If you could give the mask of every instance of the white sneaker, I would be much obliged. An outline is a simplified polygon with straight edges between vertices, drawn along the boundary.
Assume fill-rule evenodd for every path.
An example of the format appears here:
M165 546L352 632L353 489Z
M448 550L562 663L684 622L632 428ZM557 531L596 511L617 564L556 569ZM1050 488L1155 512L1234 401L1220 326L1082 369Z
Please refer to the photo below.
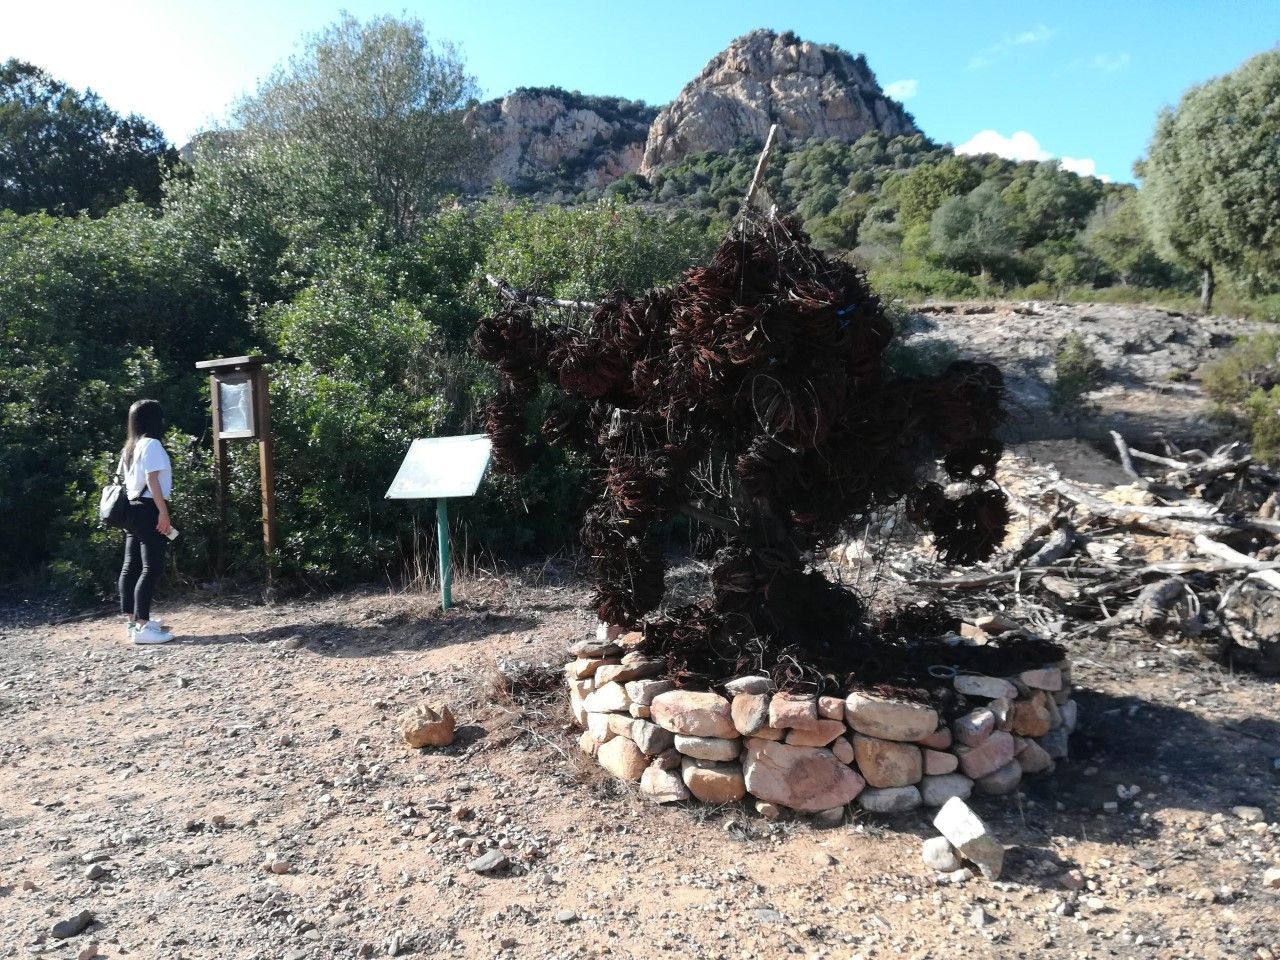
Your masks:
M173 634L156 626L152 621L145 626L132 632L133 643L141 645L166 643L174 639Z

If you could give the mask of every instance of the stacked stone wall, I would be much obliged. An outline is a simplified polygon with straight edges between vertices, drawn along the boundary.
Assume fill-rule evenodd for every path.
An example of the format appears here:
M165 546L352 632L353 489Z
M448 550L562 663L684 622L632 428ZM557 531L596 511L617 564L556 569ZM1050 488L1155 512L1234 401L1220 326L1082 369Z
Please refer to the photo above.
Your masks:
M1071 696L1070 667L1066 662L1000 677L961 673L951 680L970 710L947 723L929 703L893 698L865 690L851 690L845 697L815 696L775 691L765 676L741 676L712 691L683 690L661 676L663 664L634 650L640 635L605 631L574 646L566 671L573 714L582 731L579 747L615 776L638 783L642 794L661 804L691 799L718 805L751 798L762 813L773 816L786 809L831 817L851 803L873 813L901 813L921 806L940 807L953 797L1006 794L1016 790L1024 776L1047 772L1068 754L1068 737L1077 724L1078 708Z

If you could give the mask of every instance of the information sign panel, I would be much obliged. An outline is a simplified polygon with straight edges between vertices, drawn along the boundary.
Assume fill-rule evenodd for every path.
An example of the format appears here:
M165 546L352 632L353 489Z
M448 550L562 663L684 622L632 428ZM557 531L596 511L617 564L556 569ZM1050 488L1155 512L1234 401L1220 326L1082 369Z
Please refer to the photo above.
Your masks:
M434 499L473 496L482 480L490 459L491 441L484 434L414 440L386 494L388 499Z

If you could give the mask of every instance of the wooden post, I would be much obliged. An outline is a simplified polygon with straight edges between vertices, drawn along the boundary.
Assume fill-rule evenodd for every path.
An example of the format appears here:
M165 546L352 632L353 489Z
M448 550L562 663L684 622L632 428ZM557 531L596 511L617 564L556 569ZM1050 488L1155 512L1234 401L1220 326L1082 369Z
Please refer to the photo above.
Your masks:
M759 158L751 181L739 214L740 218L746 216L750 208L769 161L777 137L777 124L772 124L765 143Z
M452 578L448 516L448 499L442 497L437 499L437 530L442 610L447 611L452 606L451 585Z
M274 469L269 390L269 379L266 372L261 366L253 371L256 380L254 392L257 405L256 416L258 428L263 539L267 565L267 590L273 589L277 546L276 508L274 484Z
M222 414L217 379L211 374L209 379L212 401L212 416L213 422L212 445L214 465L215 499L218 527L214 539L214 570L220 578L225 572L225 553L226 539L228 471L225 442L221 437L222 427Z

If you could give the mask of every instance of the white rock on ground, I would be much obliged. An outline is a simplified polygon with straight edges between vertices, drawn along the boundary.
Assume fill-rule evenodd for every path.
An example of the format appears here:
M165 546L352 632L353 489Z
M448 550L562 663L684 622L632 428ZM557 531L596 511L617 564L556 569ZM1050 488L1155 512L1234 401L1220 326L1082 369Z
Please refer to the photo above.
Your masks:
M933 870L944 873L950 873L960 869L963 865L959 855L948 839L942 836L925 839L922 848L922 858L924 863Z
M934 825L965 859L975 864L988 880L999 879L1003 865L1004 847L977 814L972 811L964 801L956 797L947 801L934 818Z

